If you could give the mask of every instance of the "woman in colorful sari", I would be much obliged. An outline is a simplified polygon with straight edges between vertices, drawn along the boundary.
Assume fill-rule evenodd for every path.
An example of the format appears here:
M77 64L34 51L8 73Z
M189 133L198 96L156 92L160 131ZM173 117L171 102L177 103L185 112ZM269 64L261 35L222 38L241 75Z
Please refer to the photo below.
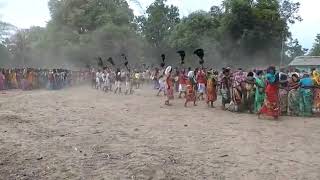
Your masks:
M231 101L231 94L230 89L232 85L231 84L230 69L226 68L227 69L223 69L223 73L221 74L220 85L220 93L222 97L222 109L224 110L226 109L225 105L230 103Z
M193 102L193 105L196 106L196 98L197 100L196 93L196 82L194 78L194 73L193 71L189 71L188 74L188 78L186 88L186 97L185 95L186 100L184 106L187 107L188 102Z
M287 112L289 116L298 116L299 114L299 81L300 83L299 74L297 73L293 73L291 77L288 86L288 91L289 89L288 96L288 112Z
M313 81L309 74L305 73L300 81L300 87L299 94L300 92L299 105L299 115L308 117L312 116L313 95L313 90L312 92L313 85Z
M33 78L33 72L31 69L27 74L27 76L28 88L26 89L31 90L32 90Z
M172 67L170 66L168 66L165 71L166 79L166 84L167 100L165 101L165 105L170 105L170 100L173 100L174 98L174 80L172 76Z
M231 110L234 110L236 112L240 111L241 108L240 108L243 102L243 91L244 83L246 79L245 73L241 70L243 69L238 69L238 71L233 74L232 85L232 100L234 104L234 109Z
M313 112L316 116L320 116L320 72L314 71L313 74L314 90L313 108Z
M258 71L257 73L257 77L255 79L255 85L256 87L255 92L256 90L255 95L254 108L254 112L257 113L259 112L264 102L265 94L265 83L263 77L263 71Z
M288 78L286 74L282 73L280 73L279 76L280 80L279 81L279 97L280 107L280 111L281 115L287 115L288 103Z
M273 66L272 66L268 68L266 76L266 87L265 92L266 96L265 99L264 104L261 109L258 115L261 117L261 115L267 117L271 117L277 120L280 114L279 99L278 93L279 94L278 76L276 73L275 67Z
M185 97L186 95L186 86L188 78L186 74L185 70L184 70L180 72L179 77L179 98L183 97L182 96L183 93Z
M217 100L217 96L216 89L217 81L214 75L213 71L209 71L208 73L207 71L207 86L206 91L207 97L207 101L208 107L210 104L211 108L214 108L213 103Z
M255 92L254 88L255 82L254 74L253 72L249 72L246 79L244 83L244 87L242 88L243 90L242 95L243 93L243 99L244 109L250 113L253 113L254 109Z
M200 69L197 73L196 75L196 79L198 84L197 83L198 87L198 100L204 100L204 95L206 91L206 75L204 71L204 69Z
M5 77L1 69L0 70L0 91L5 89L4 85L5 81Z
M11 70L11 88L16 89L18 88L17 75L18 74L14 71L16 70Z
M28 88L28 83L27 76L28 74L26 69L24 69L22 73L21 82L21 89L23 90L27 90Z

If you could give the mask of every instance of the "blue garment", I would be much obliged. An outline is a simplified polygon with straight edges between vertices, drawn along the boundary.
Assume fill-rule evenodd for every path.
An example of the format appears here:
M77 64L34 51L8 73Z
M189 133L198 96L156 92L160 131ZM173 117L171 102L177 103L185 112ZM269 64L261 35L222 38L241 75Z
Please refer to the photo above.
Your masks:
M266 76L266 80L271 84L272 84L276 82L276 75L271 73L267 73Z
M300 86L303 88L312 87L313 85L313 80L309 77L305 78L302 78L300 81Z

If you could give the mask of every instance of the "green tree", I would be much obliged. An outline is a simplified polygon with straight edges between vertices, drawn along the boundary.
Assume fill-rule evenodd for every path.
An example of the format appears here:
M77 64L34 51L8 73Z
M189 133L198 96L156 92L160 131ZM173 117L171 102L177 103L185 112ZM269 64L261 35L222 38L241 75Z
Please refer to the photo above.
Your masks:
M304 56L308 51L308 49L302 47L299 42L298 39L290 39L290 40L286 45L286 53L285 62L286 64L289 63L295 58L299 56Z
M281 3L277 0L224 0L222 6L223 11L219 21L220 25L218 39L222 48L220 52L224 59L228 59L234 62L239 62L239 64L245 64L248 59L255 59L254 63L260 64L272 61L277 62L280 58L282 41L284 41L291 36L289 29L289 25L301 20L297 13L299 9L299 3L294 3L288 0L282 1ZM212 12L218 12L219 15L219 9L215 7Z
M179 22L180 21L178 8L174 6L173 5L169 6L165 4L166 0L156 0L147 8L146 15L147 16L142 16L138 18L139 27L148 42L149 42L156 48L162 48L167 46L167 42L166 41L171 32L174 28Z
M10 57L9 51L8 50L6 46L2 44L0 44L0 58L1 56L0 61L0 67L5 65L9 63Z
M309 54L312 56L320 56L320 34L317 34L315 41L313 45L312 49L311 49Z
M68 26L80 33L84 33L95 30L100 27L109 23L112 23L118 25L128 24L132 21L134 17L133 12L129 7L127 1L123 0L49 0L49 7L53 21L54 21L60 25Z
M12 32L16 30L17 28L14 26L8 23L4 22L0 20L0 43L1 43L12 34Z

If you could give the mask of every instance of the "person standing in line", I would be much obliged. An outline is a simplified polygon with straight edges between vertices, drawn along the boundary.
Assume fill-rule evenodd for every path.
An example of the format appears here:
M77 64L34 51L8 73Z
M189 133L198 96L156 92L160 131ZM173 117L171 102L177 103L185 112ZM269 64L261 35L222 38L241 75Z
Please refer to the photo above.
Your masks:
M288 108L287 112L289 116L298 116L299 114L299 86L300 88L299 81L300 83L299 74L297 73L292 73L290 80L289 78L288 91L289 89L288 96Z
M188 102L193 102L193 105L196 106L196 99L197 101L196 93L197 87L196 89L196 84L197 84L194 78L194 73L193 71L189 71L188 74L188 78L186 88L186 97L185 95L186 100L184 106L187 107Z
M166 81L166 88L167 98L165 102L165 105L171 105L169 101L174 99L174 80L172 76L172 67L170 66L168 66L165 71Z
M266 79L266 84L265 95L266 93L264 104L258 114L259 118L262 116L269 118L278 119L280 114L279 99L279 78L277 73L276 75L276 69L274 66L270 66L267 70Z
M208 106L212 107L210 108L214 108L214 107L213 103L217 100L217 80L214 74L213 69L212 71L208 71L207 76L207 86L206 90L207 98L207 102Z
M255 95L254 108L254 112L257 113L259 112L264 102L265 94L265 83L263 77L263 71L257 71L255 81Z
M312 116L313 95L313 81L309 74L307 73L305 73L300 81L300 87L299 94L300 92L299 98L300 96L299 105L299 110L300 108L299 115L302 116L308 117Z

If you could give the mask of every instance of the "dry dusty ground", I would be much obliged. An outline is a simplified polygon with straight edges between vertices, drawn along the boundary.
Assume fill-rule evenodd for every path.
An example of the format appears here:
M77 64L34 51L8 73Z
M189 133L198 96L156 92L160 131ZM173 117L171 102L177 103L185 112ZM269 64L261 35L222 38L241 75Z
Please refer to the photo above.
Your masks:
M229 113L216 109L208 109L204 102L195 107L184 108L182 100L176 100L173 106L168 107L163 106L163 98L155 97L154 92L149 89L140 90L131 96L126 96L107 94L85 87L80 87L57 91L48 91L44 90L27 92L17 91L12 91L0 94L0 179L8 180L15 179L28 179L32 180L43 179L81 179L85 180L98 179L122 180L127 179L137 180L144 179L170 179L183 180L244 179L271 180L308 179L320 180L320 119L314 118L294 118L284 117L279 121L260 120L254 115Z

